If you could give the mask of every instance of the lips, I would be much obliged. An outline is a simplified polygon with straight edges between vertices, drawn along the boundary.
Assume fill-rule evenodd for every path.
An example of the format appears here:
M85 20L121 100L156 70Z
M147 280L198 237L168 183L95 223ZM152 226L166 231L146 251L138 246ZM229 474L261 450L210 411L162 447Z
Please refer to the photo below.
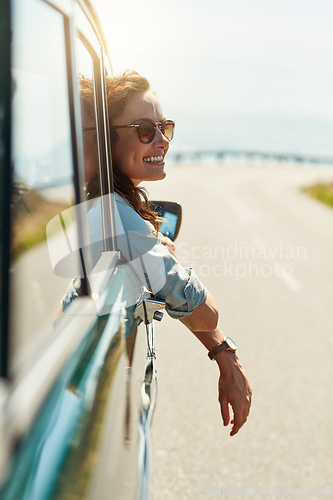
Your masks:
M148 162L156 163L158 162L162 162L164 158L163 154L158 156L147 156L143 158L143 161Z

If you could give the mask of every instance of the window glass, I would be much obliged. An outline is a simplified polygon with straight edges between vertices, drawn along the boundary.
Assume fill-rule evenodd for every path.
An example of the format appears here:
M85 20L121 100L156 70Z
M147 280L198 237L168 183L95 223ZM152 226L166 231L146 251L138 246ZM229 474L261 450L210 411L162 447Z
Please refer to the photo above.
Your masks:
M84 250L85 264L88 275L99 259L104 249L104 241L102 209L101 188L101 179L100 175L101 167L100 163L102 134L98 131L97 101L100 97L96 88L96 80L98 81L100 61L91 47L78 36L76 43L76 56L77 78L80 96L82 127L82 136L84 157L83 162L80 166L80 177L82 184L82 192L81 200L86 203L81 203L80 208L85 225L86 243Z
M13 4L12 75L12 207L11 274L10 288L11 298L10 322L11 348L11 372L16 375L31 363L31 357L48 338L47 332L51 335L62 297L68 288L69 278L65 272L54 273L57 261L63 258L76 237L71 136L64 22L62 15L51 7L37 0L15 0ZM59 250L52 250L52 242L62 239L63 227L67 228L69 236L65 247L60 243ZM50 241L46 237L48 223L58 217L58 213L63 213L62 224L49 224ZM77 258L73 256L70 267L75 276L79 268Z
M91 199L100 196L99 156L98 151L97 121L95 99L94 76L94 61L87 48L78 37L76 45L76 62L78 74L78 82L80 94L82 125L82 132L84 151L84 171L82 177L84 186L84 198Z

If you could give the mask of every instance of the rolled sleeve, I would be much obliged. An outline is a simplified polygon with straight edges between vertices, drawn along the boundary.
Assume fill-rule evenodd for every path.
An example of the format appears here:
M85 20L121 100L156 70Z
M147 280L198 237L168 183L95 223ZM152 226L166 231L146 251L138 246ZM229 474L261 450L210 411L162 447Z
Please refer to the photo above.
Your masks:
M166 301L166 311L172 318L177 319L185 318L194 312L194 311L206 298L207 294L207 290L198 278L192 268L184 268L175 261L172 267L166 275L166 285L161 289L157 295Z
M194 273L193 269L182 267L157 237L152 234L146 223L125 200L116 194L115 197L117 210L116 219L118 242L118 247L134 271L140 282L156 296L166 301L166 310L172 318L179 319L190 315L206 298L207 290Z

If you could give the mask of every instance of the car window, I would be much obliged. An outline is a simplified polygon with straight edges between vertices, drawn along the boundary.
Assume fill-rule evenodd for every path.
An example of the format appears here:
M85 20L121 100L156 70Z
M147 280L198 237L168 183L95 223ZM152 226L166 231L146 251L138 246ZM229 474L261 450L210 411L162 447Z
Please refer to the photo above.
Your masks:
M101 195L100 184L99 163L97 121L95 101L94 66L97 66L97 61L94 62L93 56L89 51L83 40L77 37L76 44L76 62L78 83L80 95L80 102L82 122L82 134L84 150L84 169L82 177L83 181L83 201L97 197Z
M80 211L84 213L89 243L86 251L87 269L91 269L103 251L113 250L112 208L111 193L112 189L111 185L112 181L110 161L109 162L110 150L108 124L106 112L106 100L103 81L104 63L101 51L98 55L82 34L78 33L76 48L76 56L77 78L80 97L82 124L82 135L84 155L84 171L82 176L83 182L83 193L82 200L87 200L86 211L82 206ZM93 224L91 223L92 211L94 211Z
M62 14L47 4L34 0L14 0L13 5L12 19L13 27L12 52L12 171L11 214L12 227L11 242L10 293L10 372L15 375L32 361L32 354L36 354L37 347L45 343L52 330L61 299L68 285L68 277L57 275L53 270L46 235L48 222L60 213L64 213L63 223L75 229L76 212L71 208L75 203L73 176L73 161L67 71L64 20ZM60 228L53 227L53 240L57 240ZM79 264L73 261L72 268Z

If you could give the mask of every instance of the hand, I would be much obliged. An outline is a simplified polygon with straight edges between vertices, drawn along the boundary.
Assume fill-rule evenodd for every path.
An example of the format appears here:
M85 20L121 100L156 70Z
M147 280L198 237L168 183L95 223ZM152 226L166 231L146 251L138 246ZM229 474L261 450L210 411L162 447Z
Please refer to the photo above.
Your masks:
M230 436L235 435L245 423L249 414L251 404L252 392L250 385L237 354L231 351L223 351L214 357L220 368L219 389L219 399L222 417L224 425L232 424ZM233 411L233 418L230 422L229 403Z
M148 221L145 221L152 233L160 238L162 244L166 246L170 253L176 258L175 247L176 249L174 242L169 238L165 236L161 233L159 232L157 233L152 223Z
M169 238L159 233L159 236L161 240L161 243L166 246L170 253L176 258L175 248L176 249L174 242Z

